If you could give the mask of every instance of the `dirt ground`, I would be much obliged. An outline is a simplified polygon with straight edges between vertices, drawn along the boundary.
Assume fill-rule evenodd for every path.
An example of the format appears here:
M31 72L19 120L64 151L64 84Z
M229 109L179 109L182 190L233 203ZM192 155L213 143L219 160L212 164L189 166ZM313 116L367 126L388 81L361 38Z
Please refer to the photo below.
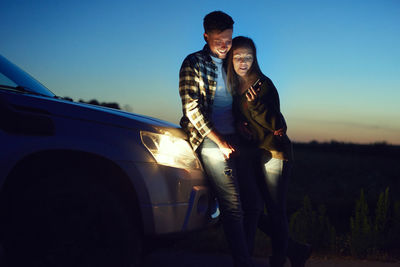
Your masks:
M164 249L160 249L148 254L144 259L144 266L147 267L222 267L233 267L233 263L230 255L224 254L203 253L183 251ZM313 257L306 263L306 267L400 267L400 262L380 262L374 261L352 260L336 258L332 259L328 259ZM267 260L268 259L254 258L255 267L269 267ZM5 265L2 261L2 251L0 245L0 266ZM290 267L289 261L284 267Z
M198 253L183 251L159 251L149 254L145 259L145 266L150 267L157 267L161 266L166 267L216 267L233 266L233 265L230 255L220 254ZM338 258L333 259L313 258L313 257L306 263L306 267L400 267L400 262L393 263L379 262L375 261L353 260L342 259ZM255 267L268 267L267 259L263 259L255 258ZM290 265L287 261L285 267L290 267Z
M355 260L337 259L322 259L312 258L307 262L306 267L319 267L317 266L326 267L379 267L396 267L400 266L400 262L392 263L381 262L375 261Z

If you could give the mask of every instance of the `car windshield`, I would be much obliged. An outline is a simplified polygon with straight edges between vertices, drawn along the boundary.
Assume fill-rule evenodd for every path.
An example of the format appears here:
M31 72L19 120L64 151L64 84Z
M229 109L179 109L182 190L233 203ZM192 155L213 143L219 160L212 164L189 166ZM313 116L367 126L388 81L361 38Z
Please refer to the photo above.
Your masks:
M49 90L40 83L33 78L28 74L12 63L2 56L0 54L0 85L2 85L0 89L14 89L17 91L25 93L31 93L39 95L51 97L55 97L55 95Z

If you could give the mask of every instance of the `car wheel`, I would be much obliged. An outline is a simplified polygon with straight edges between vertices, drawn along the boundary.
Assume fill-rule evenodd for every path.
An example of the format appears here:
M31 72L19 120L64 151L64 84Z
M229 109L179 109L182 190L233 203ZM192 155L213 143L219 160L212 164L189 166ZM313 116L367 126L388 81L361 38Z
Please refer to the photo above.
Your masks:
M75 161L57 164L46 170L32 164L14 173L10 185L6 187L6 207L4 245L5 256L8 266L122 266L139 266L141 246L141 232L135 222L133 211L128 209L120 199L116 189L106 185L107 171L101 170L102 166L98 166L96 171L90 170L80 162Z

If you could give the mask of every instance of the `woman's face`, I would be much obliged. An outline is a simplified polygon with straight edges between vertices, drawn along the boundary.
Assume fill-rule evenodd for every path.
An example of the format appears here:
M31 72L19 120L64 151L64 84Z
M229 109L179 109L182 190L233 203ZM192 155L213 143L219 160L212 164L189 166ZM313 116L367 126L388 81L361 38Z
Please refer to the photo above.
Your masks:
M236 73L238 75L241 77L245 77L250 69L252 65L254 60L252 50L249 48L237 48L233 50L233 66Z

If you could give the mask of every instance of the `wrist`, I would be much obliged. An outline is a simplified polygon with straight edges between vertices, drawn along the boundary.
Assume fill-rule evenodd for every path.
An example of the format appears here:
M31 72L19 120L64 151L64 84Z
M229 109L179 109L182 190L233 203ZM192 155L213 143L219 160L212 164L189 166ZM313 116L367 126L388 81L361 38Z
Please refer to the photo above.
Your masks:
M213 130L206 136L209 138L220 147L223 146L224 141L225 142L223 137L218 133L214 130Z

